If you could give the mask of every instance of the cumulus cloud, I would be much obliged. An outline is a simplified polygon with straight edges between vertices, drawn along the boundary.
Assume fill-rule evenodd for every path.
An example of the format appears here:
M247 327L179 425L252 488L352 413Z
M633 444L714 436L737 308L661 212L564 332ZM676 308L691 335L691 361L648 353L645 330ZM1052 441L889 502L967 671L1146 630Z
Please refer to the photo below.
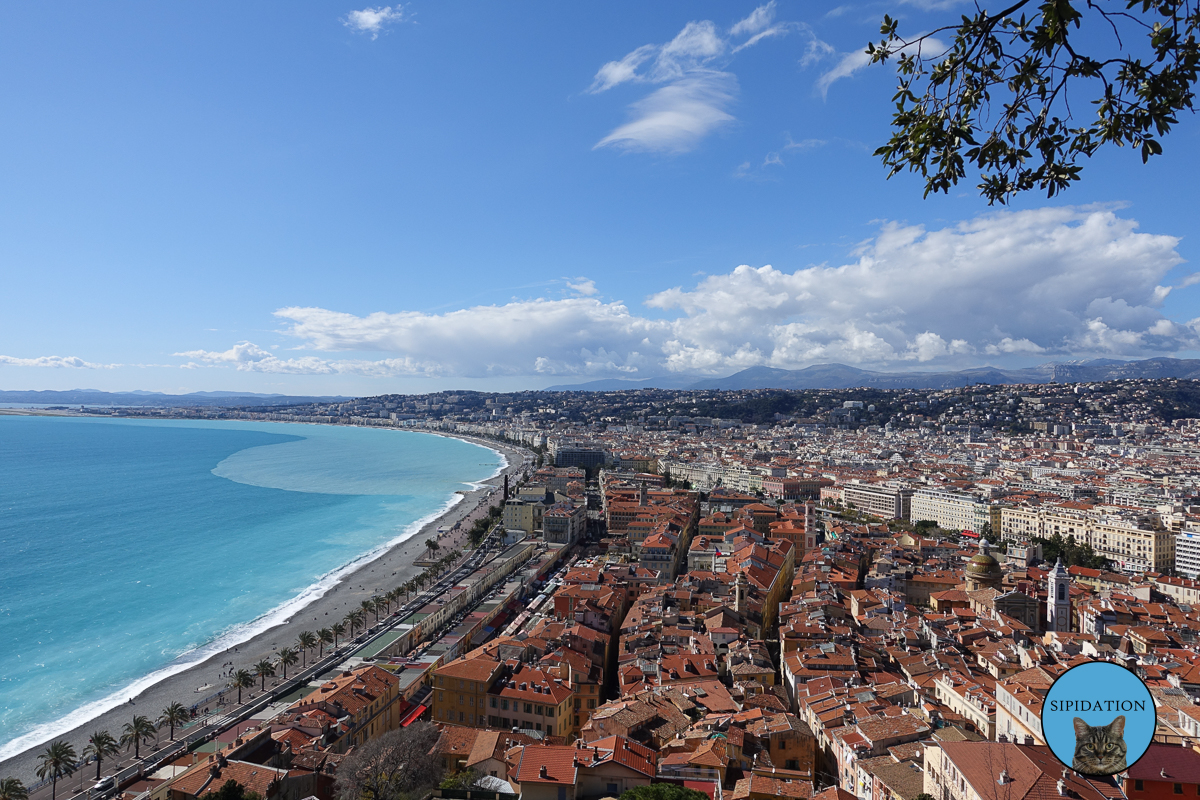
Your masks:
M654 85L659 87L629 107L631 120L616 128L597 143L596 148L613 146L619 149L677 153L692 149L702 138L735 119L728 111L738 94L737 77L726 68L733 55L765 39L784 35L794 30L803 31L815 42L811 29L799 23L775 23L776 4L773 0L732 25L725 34L711 21L691 21L668 43L642 45L619 59L607 62L599 68L588 91L596 95L626 83Z
M55 368L82 369L112 369L123 365L117 364L102 364L89 362L77 357L49 356L30 358L22 358L0 355L0 365L7 366Z
M286 307L275 312L302 349L327 354L283 359L247 341L220 352L194 351L178 354L192 361L254 371L486 377L491 376L660 374L669 371L720 375L756 364L793 369L816 363L841 362L877 368L908 364L963 366L987 358L1149 356L1200 348L1200 320L1174 321L1161 314L1165 277L1180 262L1176 237L1140 232L1136 221L1120 217L1113 209L1066 207L990 214L936 230L887 222L842 265L822 264L792 271L746 265L650 296L645 305L665 313L635 314L624 302L601 302L591 279L572 280L577 297L528 299L443 313L379 312L362 316L321 308Z
M593 297L573 297L559 300L539 299L519 301L500 306L480 306L442 314L376 312L364 317L318 308L283 308L275 316L290 322L288 333L315 350L381 352L405 355L407 374L446 375L481 377L496 375L564 374L601 374L647 363L641 351L653 341L661 341L668 323L635 317L622 302L605 303Z
M377 39L379 34L386 28L391 25L402 21L404 17L402 4L397 4L393 6L375 7L368 7L364 9L350 11L342 21L345 26L358 33L369 34L372 40Z
M593 280L585 278L578 278L573 281L568 281L568 287L579 295L590 296L597 294L598 290Z
M193 359L208 363L249 363L262 360L271 357L272 353L244 340L225 351L218 352L199 350L188 351L175 353L175 356Z

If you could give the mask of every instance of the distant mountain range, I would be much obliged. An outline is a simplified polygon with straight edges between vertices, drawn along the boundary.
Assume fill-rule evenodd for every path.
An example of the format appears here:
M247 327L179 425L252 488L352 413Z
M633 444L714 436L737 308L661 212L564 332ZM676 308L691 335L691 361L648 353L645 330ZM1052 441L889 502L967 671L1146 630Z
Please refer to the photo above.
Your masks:
M792 390L866 388L889 389L944 389L983 384L990 385L1094 382L1124 379L1155 378L1200 379L1200 359L1153 358L1139 361L1104 359L1076 362L1055 362L1019 369L983 367L951 372L875 372L836 363L815 365L799 370L752 367L723 378L704 378L677 375L635 380L615 379L600 380L574 385L549 386L547 391L608 391L643 388L715 390L762 389L788 389Z
M77 406L82 405L105 406L170 407L186 407L296 405L318 402L340 402L351 398L336 396L317 397L251 393L223 392L197 392L179 395L142 391L114 393L86 389L65 391L0 391L0 403Z

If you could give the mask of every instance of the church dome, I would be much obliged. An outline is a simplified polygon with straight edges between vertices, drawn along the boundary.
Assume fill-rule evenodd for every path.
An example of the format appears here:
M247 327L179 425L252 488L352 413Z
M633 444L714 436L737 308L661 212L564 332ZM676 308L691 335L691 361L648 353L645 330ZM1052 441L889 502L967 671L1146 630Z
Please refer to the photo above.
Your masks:
M1003 576L1001 566L997 559L989 553L989 543L985 540L981 540L978 553L969 560L965 570L969 590L990 586L998 588Z

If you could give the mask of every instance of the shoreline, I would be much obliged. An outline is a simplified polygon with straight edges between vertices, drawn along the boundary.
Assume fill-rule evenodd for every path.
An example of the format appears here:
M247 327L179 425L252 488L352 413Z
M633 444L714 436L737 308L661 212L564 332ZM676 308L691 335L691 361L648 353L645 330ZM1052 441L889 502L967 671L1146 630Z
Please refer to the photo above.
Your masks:
M294 645L297 634L333 625L363 600L400 585L423 570L414 563L426 551L424 540L438 537L438 527L451 528L462 520L473 520L501 485L503 476L524 469L524 450L510 445L441 431L391 429L460 439L496 452L502 461L493 475L478 481L462 481L470 490L457 490L444 507L409 524L401 534L325 574L294 597L259 616L222 633L213 640L98 700L92 701L11 741L36 738L0 762L0 777L18 777L28 786L35 782L36 752L50 741L62 739L71 743L80 754L92 730L107 730L118 737L123 726L135 714L148 716L154 722L166 706L175 701L189 708L227 686L227 669L248 669L263 658L272 658L277 649ZM258 681L253 688L244 691L243 700L261 694ZM215 715L223 712L215 699L206 704ZM104 762L105 775L115 770L117 761ZM96 776L85 766L84 786ZM105 707L82 719L92 705ZM250 634L243 638L235 638L238 627ZM119 698L131 693L132 706ZM74 777L59 781L73 787ZM268 691L280 679L267 680ZM312 598L300 605L307 594Z

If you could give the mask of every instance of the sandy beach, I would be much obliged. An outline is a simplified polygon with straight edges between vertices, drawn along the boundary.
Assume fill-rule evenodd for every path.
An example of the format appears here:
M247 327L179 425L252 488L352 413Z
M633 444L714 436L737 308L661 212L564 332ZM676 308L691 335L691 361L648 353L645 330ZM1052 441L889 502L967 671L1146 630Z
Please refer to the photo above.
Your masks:
M503 475L522 472L526 450L467 436L456 436L503 453L509 464L503 473L481 483L478 489L462 494L464 499L396 546L344 577L328 593L298 611L287 621L182 672L165 679L134 696L132 700L54 738L69 741L80 754L86 746L89 734L104 729L119 738L122 728L136 713L157 720L164 708L175 701L189 708L227 686L229 669L249 669L262 658L273 659L277 649L295 645L297 635L303 631L316 631L342 620L349 611L359 607L361 601L387 592L423 571L413 563L426 555L425 539L436 537L438 527L452 528L456 523L463 522L457 536L449 532L441 537L442 552L462 546L467 531L479 515L485 514L489 506L499 501ZM44 742L0 763L0 777L14 776L29 785L35 782L36 755L46 747ZM68 787L78 790L80 775L60 781L60 795L67 796ZM260 694L259 682L251 689L243 690L243 701ZM95 780L95 767L85 768L85 785ZM117 766L106 761L103 774L111 774ZM212 713L219 713L216 699L206 705ZM124 763L133 754L122 753L119 759ZM281 678L267 680L268 689ZM168 736L164 730L160 738L164 743Z

